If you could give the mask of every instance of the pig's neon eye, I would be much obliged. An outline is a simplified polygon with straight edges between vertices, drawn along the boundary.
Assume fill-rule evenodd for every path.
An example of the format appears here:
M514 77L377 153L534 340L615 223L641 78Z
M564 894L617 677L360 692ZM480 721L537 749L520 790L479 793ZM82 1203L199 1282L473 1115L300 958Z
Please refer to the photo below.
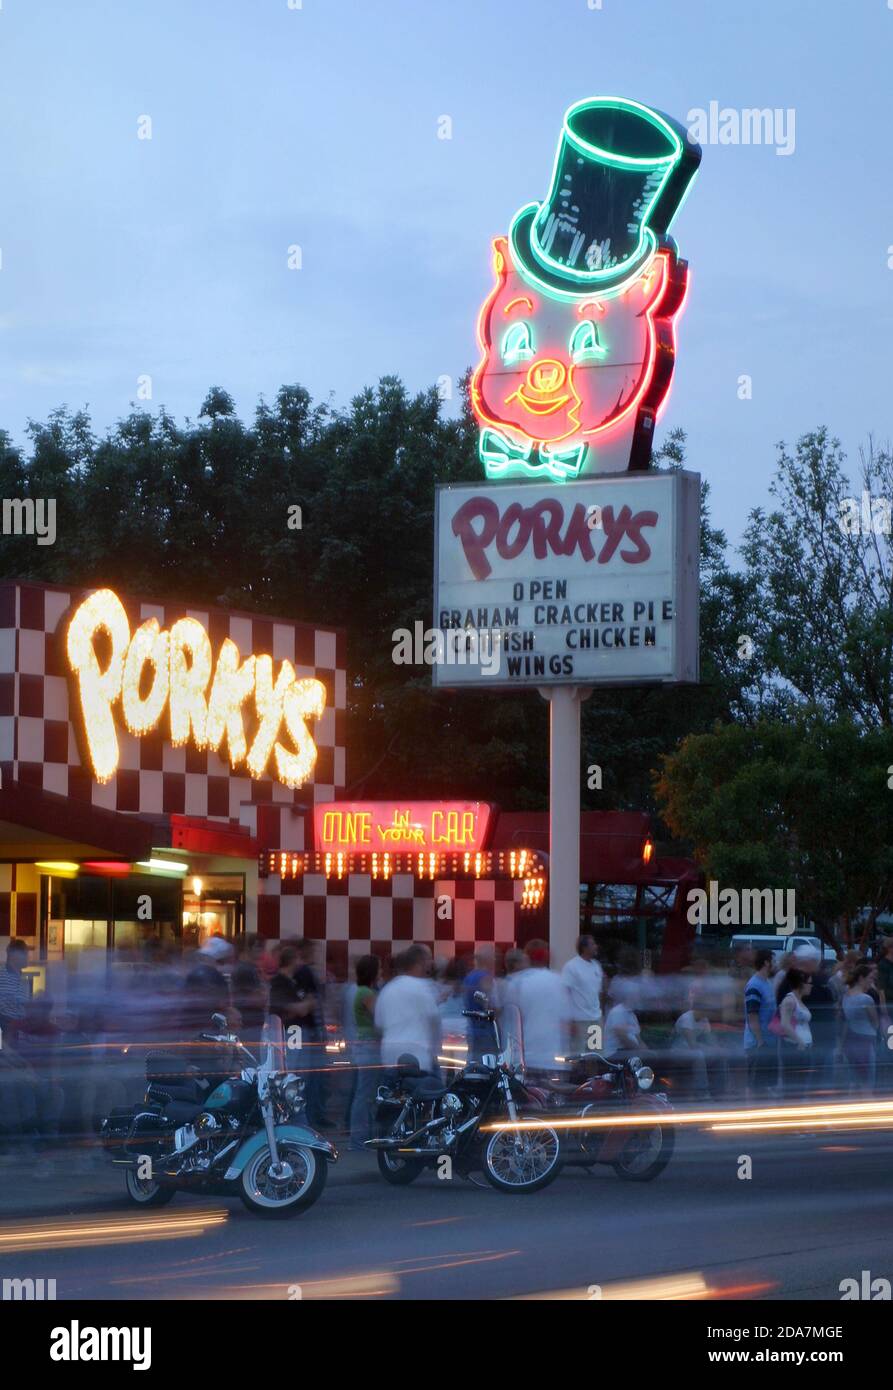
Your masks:
M517 362L530 360L534 354L530 325L524 321L513 324L509 327L503 336L501 348L503 360L507 365Z
M604 356L607 350L600 342L598 328L595 321L586 319L576 326L571 337L570 346L570 354L576 362L598 358Z

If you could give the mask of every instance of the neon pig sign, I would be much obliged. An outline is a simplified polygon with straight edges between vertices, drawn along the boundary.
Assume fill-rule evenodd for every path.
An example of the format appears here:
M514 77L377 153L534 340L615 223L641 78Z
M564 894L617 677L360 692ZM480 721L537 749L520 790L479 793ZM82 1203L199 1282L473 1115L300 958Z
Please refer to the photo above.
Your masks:
M477 329L482 356L471 380L471 404L480 427L480 455L489 479L524 476L559 482L584 475L648 468L654 426L667 398L675 361L675 324L688 290L688 267L667 232L697 172L702 152L679 123L639 102L600 96L575 103L566 114L547 199L521 208L507 235L493 240L494 285L482 308Z
M139 738L158 726L166 707L169 712L171 742L176 747L191 741L199 748L219 751L225 738L232 768L244 762L251 777L262 778L271 759L278 781L291 788L299 787L312 772L318 752L305 721L322 716L326 701L325 685L313 678L298 678L291 663L283 659L275 676L271 656L253 654L243 661L235 643L229 637L222 643L212 675L212 646L207 631L195 618L182 618L163 631L154 617L141 624L132 635L125 607L112 589L94 591L77 607L66 632L65 652L78 694L86 746L95 779L102 784L115 774L120 754L113 710L118 702L126 729ZM242 709L252 698L256 725L249 745ZM96 638L103 633L110 651L103 666L96 649ZM278 741L283 724L293 748Z

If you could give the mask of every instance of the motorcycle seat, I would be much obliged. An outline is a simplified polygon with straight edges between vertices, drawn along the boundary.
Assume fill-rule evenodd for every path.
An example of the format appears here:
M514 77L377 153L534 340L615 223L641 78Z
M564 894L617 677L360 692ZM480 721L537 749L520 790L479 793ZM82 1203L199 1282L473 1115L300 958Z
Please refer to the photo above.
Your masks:
M178 1128L191 1122L199 1112L200 1106L193 1102L172 1099L164 1104L164 1117L174 1128Z
M443 1085L437 1077L428 1075L410 1079L409 1087L415 1096L421 1099L432 1100L437 1099L446 1094L450 1088Z
M581 1089L579 1084L570 1082L566 1082L550 1078L546 1088L541 1088L554 1095L565 1097L579 1098Z
M162 1081L151 1081L147 1088L147 1094L164 1102L168 1100L192 1104L196 1109L201 1103L205 1092L193 1081L186 1079L177 1081L166 1080Z

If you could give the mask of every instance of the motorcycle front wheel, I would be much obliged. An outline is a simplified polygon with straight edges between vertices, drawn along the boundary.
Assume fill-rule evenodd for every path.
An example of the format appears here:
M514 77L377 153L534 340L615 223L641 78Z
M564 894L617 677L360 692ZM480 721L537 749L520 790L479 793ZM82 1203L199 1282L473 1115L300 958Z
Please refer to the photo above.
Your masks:
M529 1131L498 1131L491 1136L484 1149L484 1175L491 1184L500 1191L510 1193L532 1193L549 1185L558 1175L560 1168L560 1141L555 1129L545 1128Z
M664 1170L670 1161L675 1148L675 1130L671 1127L665 1128L659 1125L632 1131L617 1158L611 1165L618 1176L623 1180L642 1182L653 1180Z
M143 1207L157 1207L165 1205L170 1202L176 1193L176 1189L169 1186L163 1186L151 1179L139 1177L135 1169L127 1168L125 1172L125 1188L129 1200L136 1205Z
M289 1217L306 1210L316 1202L325 1187L327 1176L327 1162L311 1148L303 1145L279 1142L278 1149L280 1160L288 1163L293 1171L291 1177L285 1180L277 1179L271 1172L271 1153L266 1145L256 1152L245 1166L239 1178L239 1195L247 1208L257 1214L273 1218Z

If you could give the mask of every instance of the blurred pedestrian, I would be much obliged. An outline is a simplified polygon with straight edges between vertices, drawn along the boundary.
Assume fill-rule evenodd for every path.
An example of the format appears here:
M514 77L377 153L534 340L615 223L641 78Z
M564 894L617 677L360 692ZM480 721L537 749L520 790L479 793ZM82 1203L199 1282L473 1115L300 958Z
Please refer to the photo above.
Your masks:
M811 944L797 946L791 954L791 965L807 976L809 983L808 994L812 1042L807 1079L809 1089L814 1090L832 1084L838 1033L838 1005L819 949Z
M506 951L504 963L505 974L501 987L502 1002L503 1008L507 1002L517 1004L516 993L521 975L530 968L530 962L525 950L518 948L513 948Z
M496 981L496 996L498 1004L500 1033L504 1051L512 1060L512 1064L523 1068L524 1058L521 1018L517 997L519 985L525 971L529 970L530 963L525 951L519 948L511 948L505 953L504 964L505 975Z
M193 1038L198 1032L210 1030L213 1013L223 1014L229 1023L236 1023L233 1013L228 974L223 970L233 962L235 953L231 942L218 934L208 937L199 949L183 981L182 1025L186 1038Z
M564 1059L569 1029L570 1007L569 995L560 975L549 967L549 945L541 939L528 942L527 951L530 967L518 975L516 1000L520 1012L525 1064L529 1071L552 1072L567 1067Z
M466 1003L465 990L465 980L473 963L467 957L456 957L438 962L435 966L435 976L437 983L437 1005L441 1019L441 1043L444 1054L453 1054L457 1065L461 1065L469 1059L469 1034L476 1021L466 1017L464 1012L470 1005ZM476 1003L472 1006L476 1009L480 1006Z
M315 999L299 988L295 978L301 963L294 944L284 943L277 956L277 969L270 982L269 1001L269 1013L280 1017L287 1040L289 1027L301 1028L300 1048L294 1050L303 1050L303 1021L314 1011Z
M240 958L249 960L255 965L263 978L268 982L275 973L278 966L278 953L281 943L277 941L268 941L255 932L246 936L244 948Z
M882 994L888 1011L893 1007L893 937L887 936L881 940L877 964L877 987Z
M806 972L789 967L782 985L778 1000L778 1023L780 1074L780 1084L783 1094L789 1098L801 1098L809 1091L813 1040L811 1026L811 1013L804 1002L811 989L811 980Z
M239 1016L238 1031L243 1044L256 1056L261 1043L261 1037L268 1010L268 985L253 957L247 953L234 967L230 982L232 1003Z
M24 1018L26 1005L30 996L30 982L23 972L28 963L28 946L22 939L14 937L9 940L6 949L5 966L0 972L0 1047L13 1043Z
M853 1090L871 1092L875 1085L878 1028L879 1023L877 1006L870 993L872 968L868 963L861 963L853 970L849 986L842 1003L844 1026L843 1050L850 1069L851 1082Z
M462 984L462 1009L469 1011L480 1011L482 1007L480 1000L475 997L479 994L484 994L488 1006L494 1002L495 954L491 946L482 946L474 954L472 967L465 975ZM486 1053L493 1051L493 1027L474 1018L466 1020L468 1026L466 1032L468 1049L467 1060L478 1060Z
M316 964L316 950L314 941L300 937L293 943L298 960L294 978L300 997L311 1001L312 1006L303 1019L302 1028L305 1048L310 1047L314 1065L307 1078L306 1100L308 1121L317 1128L331 1128L326 1112L326 1080L328 1065L328 1055L326 1050L327 1034L325 1023L325 982Z
M851 981L853 971L860 962L860 957L858 951L850 949L845 952L839 952L837 961L829 977L829 986L833 993L839 1008Z
M355 1044L357 1039L353 1005L358 986L355 978L351 978L351 973L355 974L357 959L348 968L348 978L341 989L339 1001L340 1019L340 1030L348 1056L351 1062L344 1106L344 1121L346 1130L350 1131L350 1117L357 1086L357 1070L354 1062Z
M378 958L373 955L365 955L356 962L356 989L353 994L354 1038L352 1045L354 1063L356 1070L356 1087L350 1113L350 1149L361 1150L366 1140L371 1137L371 1109L380 1074L381 1058L378 1033L375 1024L375 1013L380 966Z
M29 1000L16 1041L16 1050L24 1062L33 1072L33 1109L35 1125L43 1143L47 1143L59 1137L64 1101L60 1070L60 1048L61 1030L53 1020L53 1001L45 992Z
M380 990L375 1006L374 1021L381 1038L381 1061L386 1066L394 1066L401 1055L408 1054L415 1057L422 1071L432 1073L437 1071L441 1037L441 1020L435 993L429 981L432 959L430 950L424 945L413 945L394 959L395 976Z
M307 1020L313 1018L318 1005L315 995L307 991L297 980L303 963L295 943L284 943L278 953L278 968L271 980L269 994L269 1013L276 1016L281 1020L289 1058L294 1058L294 1069L303 1076L305 1087L304 1095L308 1122L318 1129L318 1092L317 1087L318 1049L312 1045L313 1031L307 1032Z
M634 1054L641 1055L643 1044L641 1027L637 1012L638 992L636 982L628 976L616 976L612 983L611 997L613 1001L605 1019L604 1042L604 1054L610 1060L622 1060Z
M674 1050L684 1052L690 1063L695 1099L708 1100L711 1095L708 1055L712 1040L711 1026L697 991L693 991L691 1007L680 1015L675 1022L671 1046Z
M777 1048L769 1026L776 1012L776 999L771 980L774 969L774 953L767 948L755 952L753 972L746 984L744 994L745 1021L744 1025L743 1044L747 1073L747 1086L751 1098L765 1099L769 1091L777 1082L778 1066Z
M570 1049L571 1053L583 1053L600 1049L603 1040L601 1036L602 1010L601 998L604 981L603 972L598 960L598 947L591 933L578 936L575 956L565 964L560 975L569 995L571 1027Z

